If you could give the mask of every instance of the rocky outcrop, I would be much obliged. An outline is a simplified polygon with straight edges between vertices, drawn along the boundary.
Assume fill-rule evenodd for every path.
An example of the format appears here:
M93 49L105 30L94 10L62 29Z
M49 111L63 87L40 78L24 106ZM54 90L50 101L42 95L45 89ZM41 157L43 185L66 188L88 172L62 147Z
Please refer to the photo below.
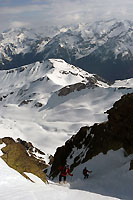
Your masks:
M21 106L26 105L32 102L34 100L31 99L27 99L29 100L24 100L18 105Z
M38 108L43 106L43 104L39 102L36 102L34 106Z
M132 116L133 110L133 94L128 94L123 96L120 100L115 103L111 109L106 112L108 115L108 121L100 124L94 124L93 126L89 127L82 127L77 134L73 136L66 142L64 146L57 148L57 150L54 156L54 161L50 173L52 177L54 177L59 173L58 168L59 165L64 165L67 161L68 160L73 160L73 162L70 167L71 169L72 170L81 163L83 163L102 152L102 153L106 154L109 150L117 150L121 148L125 150L126 155L128 155L133 154L133 114ZM133 169L133 161L131 161L130 168L131 169ZM76 151L76 155L75 157L75 153Z
M30 156L35 158L33 159L36 159L39 166L43 165L42 166L43 168L45 164L46 165L44 158L45 154L45 153L38 149L39 148L34 147L32 143L31 142L27 142L19 138L18 137L17 142L18 142L24 146L26 150L29 155ZM52 164L53 160L53 156L51 155L49 155L49 161L48 165L51 164ZM39 160L39 163L38 163L38 162ZM48 157L47 158L48 160Z
M5 144L5 148L4 146L1 150L3 153L3 155L1 157L9 166L16 170L22 175L26 178L32 181L25 173L31 173L39 177L43 182L47 183L46 174L42 171L48 166L45 162L41 157L41 156L37 158L34 152L36 152L40 155L44 155L45 154L38 149L33 147L32 143L28 143L20 139L19 139L16 141L9 137L5 137L5 138L0 139L0 144ZM34 148L34 151L33 150Z
M133 94L127 94L122 97L120 101L117 101L111 109L107 111L107 114L109 114L108 118L109 120L109 124L110 130L112 134L112 136L116 138L116 140L120 140L122 143L124 148L127 152L129 154L133 153L133 116Z
M58 96L65 96L77 90L78 91L79 91L86 88L86 84L82 83L75 83L77 84L69 85L67 86L62 88L62 89L59 90Z
M66 86L67 87L63 87L63 88L59 90L58 96L65 96L75 91L79 91L86 88L93 88L97 87L96 82L97 84L97 80L93 77L90 77L88 82L86 83L78 83Z

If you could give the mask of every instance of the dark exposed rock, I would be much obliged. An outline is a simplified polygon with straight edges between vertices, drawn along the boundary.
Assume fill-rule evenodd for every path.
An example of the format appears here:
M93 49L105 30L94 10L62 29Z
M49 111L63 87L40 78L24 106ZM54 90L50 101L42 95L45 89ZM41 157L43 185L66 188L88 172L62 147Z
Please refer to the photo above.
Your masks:
M82 127L77 134L73 136L66 142L64 146L57 148L57 150L54 156L54 161L51 170L50 174L54 177L59 173L58 168L59 165L63 165L66 163L67 159L72 159L75 161L70 165L71 170L72 170L81 163L83 163L87 161L102 152L102 153L106 154L109 150L117 150L121 148L123 148L125 151L127 155L133 154L133 92L132 94L128 94L123 96L120 100L115 103L111 109L107 111L108 117L108 121L100 124L94 124L93 126L89 127ZM133 161L131 161L130 168L131 169L133 169ZM73 158L75 150L77 156Z
M3 95L3 98L5 98L9 95Z
M70 93L74 92L75 90L79 91L86 88L86 85L83 83L75 83L77 84L69 85L59 90L58 96L65 96L69 94Z
M19 105L20 106L26 105L32 102L34 100L29 99L27 100L22 101Z
M39 160L39 166L41 166L41 163L43 168L45 164L46 165L45 161L42 159L42 155L43 156L46 154L37 148L36 147L35 148L31 142L27 142L19 138L18 137L17 141L24 146L29 155L35 158L36 159L37 159L37 163ZM53 157L51 154L49 157L49 163L47 164L52 164L53 162ZM35 153L36 154L37 152L38 156L39 157L36 157Z
M23 141L20 139L18 139L18 142L15 142L12 138L8 137L7 137L0 139L0 144L5 143L3 144L7 145L0 150L4 153L3 154L1 157L9 166L16 170L22 175L26 178L32 181L25 173L25 172L34 174L35 175L39 177L42 181L46 183L47 181L45 173L42 170L47 167L46 163L40 158L36 158L34 154L33 153L33 147L32 143ZM37 149L35 150L39 152L39 154L45 155L44 154L44 153Z
M70 93L74 92L75 91L79 91L86 88L91 88L98 87L95 85L97 81L95 78L92 77L87 79L90 80L86 83L78 83L70 85L67 86L59 90L58 96L65 96L69 94Z
M14 70L8 70L6 73L6 74L13 73L14 73Z
M33 106L38 107L42 107L44 105L42 103L38 102Z
M18 68L20 73L24 71L26 69L23 67L19 67L21 68Z
M92 75L99 81L101 81L107 83L109 86L110 84L110 82L108 82L104 79L96 74Z
M10 92L10 95L14 94L14 92Z
M9 92L11 93L1 96L0 97L0 101L2 101L2 100L7 98L9 94L11 95L15 92Z
M51 154L49 157L49 165L52 165L54 161L54 158Z
M132 170L133 168L133 159L130 164L130 170Z

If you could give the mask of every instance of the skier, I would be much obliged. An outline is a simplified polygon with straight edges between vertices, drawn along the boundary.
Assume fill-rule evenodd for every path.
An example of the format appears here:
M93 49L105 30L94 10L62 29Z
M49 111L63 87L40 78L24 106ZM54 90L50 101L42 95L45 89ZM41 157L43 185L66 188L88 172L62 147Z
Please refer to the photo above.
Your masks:
M89 174L87 174L93 172L88 170L87 170L86 166L83 170L84 179L85 179L89 177Z
M63 182L66 183L66 177L68 173L71 177L72 176L74 175L70 173L69 165L64 165L66 166L59 166L58 169L60 170L59 181L59 185L61 182L63 177Z

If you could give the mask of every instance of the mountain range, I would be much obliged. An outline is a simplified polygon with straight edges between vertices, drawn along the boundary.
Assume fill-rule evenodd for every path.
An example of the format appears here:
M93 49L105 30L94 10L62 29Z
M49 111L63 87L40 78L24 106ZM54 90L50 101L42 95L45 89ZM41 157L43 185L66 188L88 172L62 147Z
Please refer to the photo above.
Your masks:
M9 69L18 67L38 61L42 61L53 58L62 59L69 63L77 66L91 73L94 73L99 75L105 79L112 82L117 79L123 79L132 78L133 70L132 72L133 56L133 22L128 20L129 21L119 21L115 19L105 21L98 21L91 24L81 24L73 26L72 25L63 27L52 27L50 28L46 27L46 32L44 28L41 32L31 29L23 28L19 28L11 29L1 33L0 38L0 69Z
M56 199L58 194L60 200L65 195L70 198L85 199L108 199L112 200L119 199L132 200L132 171L133 167L132 128L133 121L132 114L133 108L132 104L133 96L132 57L133 59L132 38L133 37L132 30L133 23L130 21L120 21L113 20L96 22L92 24L82 24L73 26L57 27L53 27L36 31L32 29L22 28L11 29L6 31L0 35L0 78L1 82L0 87L0 165L1 189L0 194L2 200L9 199L43 199L44 195L52 200ZM58 189L58 166L68 163L73 174L73 178L66 178L70 184L62 185ZM93 171L88 180L83 180L82 170L85 167ZM49 186L44 185L48 180Z

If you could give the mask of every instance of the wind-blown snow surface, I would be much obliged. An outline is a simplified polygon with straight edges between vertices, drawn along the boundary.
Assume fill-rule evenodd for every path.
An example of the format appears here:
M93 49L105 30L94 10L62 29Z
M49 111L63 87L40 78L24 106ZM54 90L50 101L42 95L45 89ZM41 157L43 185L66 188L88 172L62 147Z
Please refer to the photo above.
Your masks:
M47 154L53 154L58 146L62 146L66 140L78 131L81 126L90 125L107 120L107 115L103 113L108 109L112 107L113 103L117 100L124 94L133 91L132 85L133 81L132 79L118 82L111 86L101 81L97 81L96 85L100 87L91 88L87 88L80 91L75 91L65 96L58 96L58 91L63 87L80 82L87 83L89 77L93 77L94 76L80 69L66 63L62 60L51 60L43 63L38 62L24 67L7 71L0 71L0 78L1 82L0 87L0 138L7 136L13 137L15 139L19 137L27 141L31 141L35 146L39 148ZM24 178L18 173L6 165L2 159L0 159L0 200L5 200L9 199L14 200L19 200L23 199L27 200L32 199L41 200L45 199L56 200L62 200L71 199L84 200L88 199L97 200L109 199L111 200L120 199L131 200L133 195L131 190L132 182L132 172L128 170L129 168L129 158L124 157L121 150L117 152L110 152L106 155L99 155L87 163L86 164L93 172L89 179L84 182L82 175L82 171L84 164L74 170L73 180L67 179L71 183L66 186L68 187L59 186L53 183L46 185L33 175L31 175L33 180L35 180L34 184ZM38 102L42 104L41 108L36 106ZM21 103L24 101L29 101L28 104ZM1 150L0 155L2 155ZM125 185L125 180L127 184Z

